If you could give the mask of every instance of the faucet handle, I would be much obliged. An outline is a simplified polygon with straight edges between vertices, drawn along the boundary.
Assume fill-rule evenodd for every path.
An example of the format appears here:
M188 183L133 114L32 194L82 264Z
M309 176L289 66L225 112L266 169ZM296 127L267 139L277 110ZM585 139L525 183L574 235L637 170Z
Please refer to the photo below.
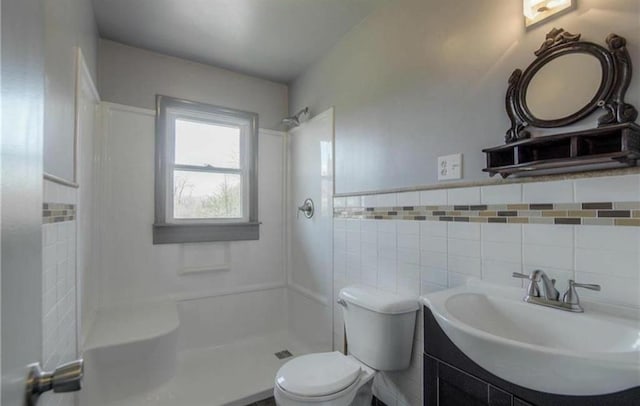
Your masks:
M601 285L595 284L586 284L578 283L572 280L569 280L569 285L575 287L580 288L591 289L589 290L600 291L601 289Z
M536 278L535 280L533 274L529 275L521 273L515 272L513 272L511 276L515 278L526 279L530 281L528 288L527 296L536 297L540 297L540 293L538 284Z
M601 286L596 284L587 284L577 283L573 280L569 280L569 286L563 296L563 303L571 306L571 307L582 311L582 307L580 305L580 300L575 288L583 288L592 290L597 291L601 291Z
M530 279L530 275L516 272L513 272L512 275L512 277L516 278L525 279Z

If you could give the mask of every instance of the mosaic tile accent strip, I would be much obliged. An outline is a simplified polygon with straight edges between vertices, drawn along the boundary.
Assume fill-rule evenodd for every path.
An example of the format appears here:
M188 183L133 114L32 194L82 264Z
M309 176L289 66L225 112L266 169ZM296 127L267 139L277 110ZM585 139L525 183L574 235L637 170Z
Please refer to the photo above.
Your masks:
M393 220L438 221L455 222L529 224L592 225L626 226L640 226L640 202L587 202L583 203L511 204L471 205L423 206L383 207L362 207L336 208L333 216L337 218Z
M56 223L75 220L76 216L76 205L71 204L49 203L43 203L43 224Z

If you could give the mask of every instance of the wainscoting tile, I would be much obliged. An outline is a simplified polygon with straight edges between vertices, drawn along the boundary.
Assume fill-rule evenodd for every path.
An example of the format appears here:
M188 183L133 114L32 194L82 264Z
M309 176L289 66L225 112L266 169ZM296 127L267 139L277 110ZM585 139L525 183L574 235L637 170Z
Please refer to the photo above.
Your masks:
M397 249L397 233L393 232L387 232L379 231L377 234L378 245L379 249L389 248L393 249Z
M448 282L447 277L448 272L447 272L446 268L422 267L421 270L421 281L424 282L438 285L442 286L446 286Z
M417 264L402 262L399 261L397 266L398 268L398 278L410 279L414 281L414 286L420 280L420 276L421 272L420 266Z
M528 224L523 226L523 244L548 245L558 247L573 247L574 243L574 232L573 227L568 226L552 225Z
M542 268L556 267L562 269L573 269L574 261L573 255L574 251L572 247L563 247L547 245L523 244L523 246L523 263L527 266Z
M377 200L376 195L364 195L366 196L362 196L362 203L363 207L376 207L377 205Z
M397 205L401 207L408 206L416 206L420 204L420 193L416 191L417 192L403 192L397 194Z
M448 234L448 227L446 222L420 222L420 232L422 237L439 237L446 238Z
M424 191L420 192L420 204L426 206L440 206L447 205L447 189L440 189L438 190L434 190Z
M361 233L358 231L346 231L346 251L349 253L355 253L359 255L361 248Z
M360 232L360 230L361 220L357 219L348 219L345 224L346 224L346 229L347 231Z
M497 242L482 240L482 259L521 263L522 261L522 246L518 243L513 243Z
M584 272L577 271L575 277L576 282L599 284L602 288L600 292L584 289L580 290L579 294L582 299L587 301L602 302L625 306L631 306L640 307L640 280L637 278L622 278L610 275Z
M636 228L616 227L608 227L576 227L576 247L588 249L602 249L614 251L633 252L640 252L640 229Z
M341 278L346 278L346 251L334 250L334 278L340 277Z
M629 278L636 278L640 269L640 258L637 252L629 252L594 249L588 249L576 248L576 264L575 266L576 272L585 272Z
M482 261L482 279L492 283L508 286L518 287L522 287L522 279L513 278L511 273L515 272L522 273L522 266L521 262L508 262L497 260L486 259Z
M347 201L345 197L335 197L333 202L334 208L342 208L347 207L346 204Z
M376 207L393 207L397 206L397 194L393 193L391 194L384 194L376 195Z
M420 235L420 223L415 221L399 220L397 223L397 234Z
M347 197L346 203L347 207L363 207L363 200L361 196L349 196L351 197Z
M575 187L575 202L599 202L622 201L638 201L640 198L640 175L629 175L627 176L580 179L574 181Z
M395 234L397 231L397 222L395 221L390 221L378 220L376 222L378 226L378 232L391 233Z
M472 187L470 188L463 188L447 189L447 198L448 204L481 204L481 195L479 187Z
M465 274L463 275L479 278L481 277L481 259L478 257L473 258L453 255L448 255L448 269L450 274L452 273Z
M346 253L346 278L353 280L360 280L361 274L361 259L359 254L350 253Z
M481 255L481 244L479 240L466 240L454 239L450 238L448 241L448 253L452 255L468 257L474 257L479 258Z
M377 233L378 228L377 223L375 220L361 220L360 225L360 231L364 234L373 234Z
M421 284L421 294L423 295L440 291L448 288L449 287L445 284L446 285L440 285L428 282L423 281Z
M434 268L446 270L447 268L447 255L446 250L439 252L425 250L421 250L420 255L420 265L424 267Z
M416 249L405 249L399 248L397 255L397 260L399 264L402 263L413 264L420 265L420 251Z
M481 235L481 224L477 223L462 223L451 222L447 223L448 228L448 237L454 239L479 240Z
M448 277L448 287L450 288L454 288L460 286L466 285L468 281L473 275L468 275L462 274L455 272L449 272Z
M429 251L443 253L447 252L447 238L438 237L422 236L420 240L420 247L422 251Z
M398 249L406 249L418 251L420 248L420 238L419 234L413 234L397 233L397 245Z
M522 184L507 184L509 185L489 186L485 186L481 188L481 204L501 204L518 203L522 202Z
M523 186L523 201L529 203L548 203L552 202L557 203L570 203L574 202L574 185L573 181L567 180L568 181L524 183Z
M500 242L521 244L522 240L522 225L510 225L488 223L481 225L482 233L482 241Z

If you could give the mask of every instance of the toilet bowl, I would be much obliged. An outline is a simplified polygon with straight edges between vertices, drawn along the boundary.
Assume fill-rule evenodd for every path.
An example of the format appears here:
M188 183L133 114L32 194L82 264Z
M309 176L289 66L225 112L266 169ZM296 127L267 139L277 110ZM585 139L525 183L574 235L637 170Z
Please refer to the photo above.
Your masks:
M303 405L324 406L369 406L371 402L371 387L375 373L375 371L352 356L346 356L339 352L329 352L311 354L298 357L282 366L276 375L276 380L274 390L274 396L277 404L281 406L299 406Z
M352 286L341 289L338 302L342 307L345 323L346 337L349 344L350 356L337 352L315 353L294 358L283 365L277 373L274 386L274 398L278 406L367 406L371 404L373 379L377 371L394 371L406 369L410 365L416 314L419 307L417 298L407 297L360 286Z

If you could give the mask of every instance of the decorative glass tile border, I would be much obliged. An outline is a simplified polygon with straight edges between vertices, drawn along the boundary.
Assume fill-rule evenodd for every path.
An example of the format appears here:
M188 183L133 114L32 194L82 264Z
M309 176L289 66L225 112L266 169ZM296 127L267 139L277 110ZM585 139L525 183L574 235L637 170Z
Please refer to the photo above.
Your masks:
M421 206L389 207L364 207L334 208L334 218L395 220L438 221L487 223L542 224L639 226L640 226L640 202L587 202L580 203L516 204Z
M43 203L43 224L54 223L69 221L75 220L76 216L76 205L70 204L48 203Z

